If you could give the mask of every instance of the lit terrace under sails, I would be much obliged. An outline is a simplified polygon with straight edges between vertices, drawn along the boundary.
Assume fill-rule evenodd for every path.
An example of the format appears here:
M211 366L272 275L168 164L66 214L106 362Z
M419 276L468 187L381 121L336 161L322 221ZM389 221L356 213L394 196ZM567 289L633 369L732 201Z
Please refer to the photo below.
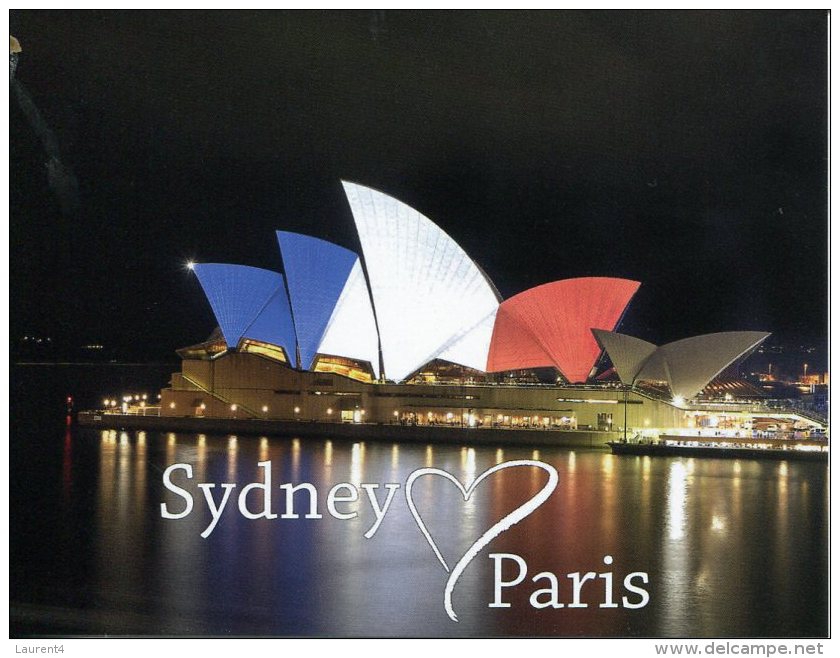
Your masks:
M628 385L640 380L666 381L673 396L688 400L700 393L706 385L732 363L749 354L771 335L766 332L745 331L708 334L683 339L658 347L639 339L611 332L593 332L610 357L622 382ZM622 363L623 367L619 369L617 362Z
M204 263L194 265L193 269L210 304L228 347L235 348L243 337L280 346L285 350L287 357L291 358L295 351L296 339L283 277L279 273L255 267L233 264Z
M590 331L594 328L614 329L640 285L637 281L605 277L587 277L557 281L532 288L502 302L498 312L488 359L487 370L493 372L551 366L557 368L570 383L586 382L600 352L600 347Z
M314 368L317 353L369 361L378 378L379 364L377 331L369 294L358 255L348 249L324 240L296 233L277 231L277 237L281 252L289 291L301 362L298 366L308 370Z
M343 183L361 242L379 329L385 373L392 380L400 381L432 359L441 358L484 371L489 345L488 321L496 312L500 299L486 276L457 243L429 219L405 204L379 191L348 182Z

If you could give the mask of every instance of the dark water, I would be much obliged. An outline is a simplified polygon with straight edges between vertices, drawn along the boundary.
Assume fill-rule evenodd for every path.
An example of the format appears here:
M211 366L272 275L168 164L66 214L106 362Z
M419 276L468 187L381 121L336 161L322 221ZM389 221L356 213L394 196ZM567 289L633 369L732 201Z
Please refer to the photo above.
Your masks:
M63 399L70 392L84 405L125 390L152 391L166 382L168 368L13 368L10 460L10 541L11 635L231 635L404 636L811 637L828 635L828 468L813 463L615 457L601 451L453 446L156 433L84 431L64 425ZM536 458L556 468L560 482L544 505L481 550L456 582L451 601L459 622L453 622L443 608L448 575L421 533L406 503L405 482L414 470L431 466L447 471L465 484L499 462ZM502 470L481 482L466 502L453 484L438 476L421 476L413 487L415 504L450 569L484 531L534 495L548 482L544 471L524 466ZM286 511L283 483L310 483L316 488L319 519L307 519L308 496L298 493L295 508L301 518L245 519L236 505L241 487L263 478L264 461L271 461L272 509L279 515ZM330 489L341 482L378 484L377 500L384 503L386 482L401 485L374 536L364 537L376 519L364 489L358 501L337 503L336 510L358 515L345 521L329 515L326 502ZM490 554L520 555L528 570L521 584L503 589L502 600L511 607L494 607L494 562ZM161 519L161 502L174 513L184 509L184 500L163 488L163 470L177 462L191 465L194 478L172 477L194 496L194 510L182 520ZM217 526L207 538L200 537L212 518L198 483L215 483L214 501L222 500L221 483L237 483ZM532 608L531 594L551 586L552 575L556 578L558 607ZM581 585L580 607L573 607L573 574L598 573ZM641 608L642 594L623 585L632 572L647 573L648 582L630 580L650 597ZM518 569L513 558L499 558L502 579L513 580ZM264 507L261 491L247 498L252 512Z

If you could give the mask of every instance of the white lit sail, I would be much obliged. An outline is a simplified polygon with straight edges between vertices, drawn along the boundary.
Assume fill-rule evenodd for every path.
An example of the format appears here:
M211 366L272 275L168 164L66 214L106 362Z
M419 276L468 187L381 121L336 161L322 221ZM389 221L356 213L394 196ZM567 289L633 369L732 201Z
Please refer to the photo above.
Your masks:
M628 385L640 380L666 381L674 398L689 399L697 395L718 375L727 367L759 346L771 334L764 332L749 331L727 332L701 335L683 339L658 347L640 339L612 332L593 329L593 333L601 346L606 350L622 382Z
M351 207L363 250L379 327L385 372L388 378L401 381L428 361L438 357L484 369L489 338L485 339L485 330L477 331L467 339L467 334L498 308L499 300L487 278L459 245L429 219L403 203L381 192L355 184L344 182L344 189Z
M368 291L360 262L357 257L335 306L317 351L322 354L347 357L363 361L369 361L377 378L379 377L379 357L376 325Z
M457 338L452 344L441 352L438 357L442 359L460 364L477 370L486 371L488 354L493 332L495 320L498 309L497 307L479 323L462 336Z

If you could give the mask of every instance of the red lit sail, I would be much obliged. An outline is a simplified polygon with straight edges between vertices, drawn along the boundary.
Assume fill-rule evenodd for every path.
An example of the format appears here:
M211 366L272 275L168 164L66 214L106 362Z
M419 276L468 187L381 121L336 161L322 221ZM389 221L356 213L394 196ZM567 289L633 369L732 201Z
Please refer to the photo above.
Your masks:
M555 366L552 359L534 338L530 331L522 326L517 316L504 301L500 306L496 316L488 357L487 372L493 372Z
M640 286L639 282L623 279L603 277L589 277L564 280L545 284L525 291L503 302L499 309L489 353L487 371L494 372L554 365L570 382L585 382L600 352L600 348L590 329L614 329L631 299Z

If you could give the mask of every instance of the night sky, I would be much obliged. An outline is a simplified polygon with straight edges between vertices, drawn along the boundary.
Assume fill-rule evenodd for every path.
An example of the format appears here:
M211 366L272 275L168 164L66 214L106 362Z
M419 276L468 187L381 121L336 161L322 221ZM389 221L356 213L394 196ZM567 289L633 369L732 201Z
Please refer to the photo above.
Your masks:
M541 283L577 276L619 276L642 281L620 330L657 343L722 330L766 330L791 343L827 341L827 21L825 12L98 12L12 11L10 31L23 45L15 79L28 94L54 141L47 143L13 93L10 103L10 337L38 334L68 346L100 341L122 358L171 359L176 348L205 339L216 323L196 281L182 266L188 258L280 268L274 229L299 231L360 249L340 178L375 187L420 210L456 239L507 297ZM62 168L47 163L56 151Z

